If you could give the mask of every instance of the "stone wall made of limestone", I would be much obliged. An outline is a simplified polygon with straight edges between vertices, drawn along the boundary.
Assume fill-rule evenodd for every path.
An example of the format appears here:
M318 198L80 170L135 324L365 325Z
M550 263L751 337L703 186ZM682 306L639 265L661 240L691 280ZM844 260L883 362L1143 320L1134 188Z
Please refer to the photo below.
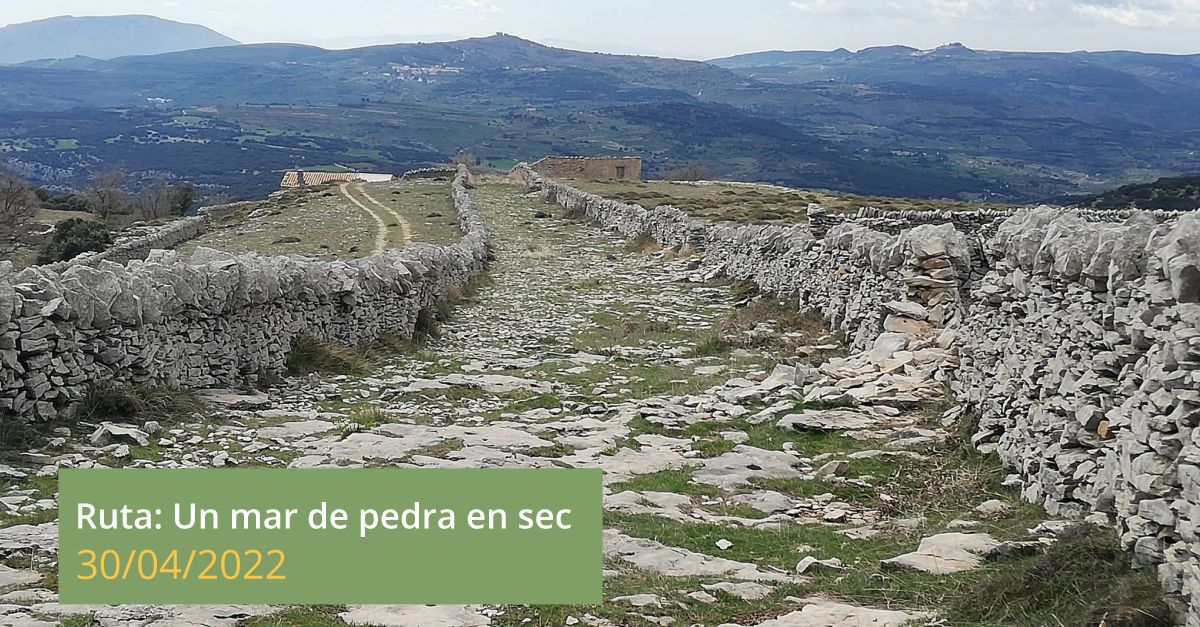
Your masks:
M854 213L828 213L821 205L813 203L809 206L807 214L813 233L821 234L840 223L851 222L883 232L894 234L921 224L953 224L957 230L982 241L991 238L996 232L1000 224L1022 209L1006 208L980 208L976 210L893 210L874 207L862 207ZM1103 210L1084 208L1070 211L1090 222L1106 222L1121 221L1136 215L1148 216L1160 223L1174 219L1178 213L1160 210L1145 211L1135 210ZM1055 210L1048 206L1041 206L1046 210Z
M489 254L487 229L465 188L466 169L458 169L451 189L463 238L451 246L416 244L367 257L341 261L319 261L297 256L234 255L201 248L188 260L171 250L151 250L142 258L119 263L104 258L95 264L71 264L61 269L43 266L0 275L0 410L6 419L49 419L68 411L93 383L154 384L187 387L250 387L282 373L294 338L305 334L351 346L387 333L412 334L420 312L461 288L485 267Z
M765 290L799 298L807 307L820 311L854 348L864 348L889 325L885 303L916 296L929 305L931 315L939 327L959 318L956 274L969 270L970 256L967 240L949 225L922 225L896 237L849 223L838 225L823 239L814 239L804 226L710 224L690 217L677 207L663 206L650 209L605 198L557 182L519 165L517 171L529 187L538 190L545 200L562 206L569 214L584 216L629 238L648 235L661 245L679 248L687 246L702 252L706 268L734 279L752 281ZM949 260L944 268L923 268L922 261L943 255ZM941 251L920 251L920 244L937 241Z
M1043 503L1051 515L1078 516L1094 510L1109 515L1123 542L1144 562L1154 565L1166 589L1189 603L1189 626L1200 626L1200 429L1200 295L1200 213L1175 214L1175 219L1160 224L1154 215L1136 213L1123 222L1092 222L1073 212L1023 211L1003 222L987 246L994 268L972 287L962 327L961 366L953 385L956 394L976 408L979 418L975 445L995 452L1025 478L1024 498Z
M104 261L124 264L134 260L144 260L152 250L169 249L202 235L211 229L213 222L238 211L256 204L255 202L239 202L229 204L201 208L195 216L181 218L160 226L137 228L119 236L110 247L103 251L83 253L73 259L44 266L47 270L62 271L73 265L84 265L95 267Z
M958 231L953 224L921 224L890 235L849 219L830 226L821 240L798 227L703 225L669 208L646 209L596 197L525 171L525 182L548 199L632 237L648 232L666 247L688 243L704 250L705 263L771 291L799 295L806 307L817 309L859 350L897 323L894 304L906 298L926 305L930 323L960 350L960 363L949 382L954 393L979 419L973 442L980 450L993 451L1024 479L1023 498L1043 504L1051 515L1076 517L1095 512L1105 515L1125 545L1143 562L1156 568L1165 589L1188 607L1187 626L1200 627L1200 387L1200 213L1122 212L1102 213L1043 208L1021 209L996 222L986 242Z

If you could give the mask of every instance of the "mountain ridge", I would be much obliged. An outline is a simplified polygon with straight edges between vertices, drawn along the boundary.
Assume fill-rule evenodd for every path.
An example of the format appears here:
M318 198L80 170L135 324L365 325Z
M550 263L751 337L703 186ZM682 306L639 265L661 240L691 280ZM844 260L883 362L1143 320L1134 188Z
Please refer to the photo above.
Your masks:
M147 15L136 14L109 16L59 16L0 27L0 63L12 64L51 59L68 59L82 56L103 60L136 55L150 55L180 50L235 45L239 42L205 26L174 21Z
M1022 203L1066 195L1086 195L1145 178L1200 171L1200 63L1194 57L1132 53L993 53L952 45L927 51L897 46L851 51L762 53L747 66L726 67L699 61L566 50L504 34L446 42L389 44L337 51L299 44L251 44L102 60L76 59L0 67L0 110L31 116L28 125L13 124L10 136L38 147L7 158L41 158L50 167L73 171L92 160L156 150L146 137L118 151L137 131L112 118L90 120L106 129L70 150L56 148L81 135L76 124L54 135L21 138L54 111L88 119L87 110L135 108L159 117L158 137L206 141L206 152L239 151L236 161L248 167L247 149L287 146L277 163L345 162L345 153L320 156L327 145L373 157L361 163L390 167L410 165L417 155L471 153L485 162L505 163L552 154L641 154L651 175L691 162L703 163L720 176L868 193ZM214 170L212 176L223 184L231 177Z

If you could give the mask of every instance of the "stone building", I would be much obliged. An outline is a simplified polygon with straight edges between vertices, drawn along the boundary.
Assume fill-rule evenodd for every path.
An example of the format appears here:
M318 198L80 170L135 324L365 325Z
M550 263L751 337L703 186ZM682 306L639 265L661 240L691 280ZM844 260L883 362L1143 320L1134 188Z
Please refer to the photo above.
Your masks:
M382 174L355 172L332 172L302 171L298 170L285 172L280 184L281 188L293 188L342 182L385 182L390 181L395 177L390 174Z
M547 156L532 164L530 168L542 175L552 177L601 180L609 179L637 181L641 179L642 161L641 157L609 157Z

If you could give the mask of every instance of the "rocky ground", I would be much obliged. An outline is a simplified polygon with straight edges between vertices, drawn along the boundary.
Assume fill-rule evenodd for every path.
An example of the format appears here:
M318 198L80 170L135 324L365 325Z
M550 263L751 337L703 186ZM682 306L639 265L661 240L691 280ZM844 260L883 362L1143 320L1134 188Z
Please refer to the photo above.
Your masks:
M1045 566L1042 549L1076 528L1017 501L1013 479L960 442L962 411L947 400L938 377L955 359L934 341L888 332L867 352L848 355L820 324L699 268L698 259L644 247L638 251L595 227L546 215L552 210L513 185L486 183L472 191L494 231L497 258L488 278L421 349L380 360L370 374L296 377L262 393L207 393L208 408L182 420L143 419L65 426L29 439L33 449L8 456L0 502L6 527L0 530L0 611L4 625L396 625L400 626L633 625L849 626L1099 624L1071 622L1089 611L1091 589L1028 607L1029 591L1010 595L992 582L1027 585L1029 569ZM600 467L606 472L605 604L591 607L73 607L56 604L56 468L97 466L203 466ZM1057 592L1056 582L1042 579L1037 588Z

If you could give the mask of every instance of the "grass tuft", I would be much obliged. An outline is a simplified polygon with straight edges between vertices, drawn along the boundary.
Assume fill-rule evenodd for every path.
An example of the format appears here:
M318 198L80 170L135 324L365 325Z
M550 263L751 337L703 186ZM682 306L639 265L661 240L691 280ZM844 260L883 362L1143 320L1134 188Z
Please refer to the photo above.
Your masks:
M126 386L107 381L92 384L76 409L76 416L89 420L125 420L141 418L151 418L156 419L185 417L202 410L205 406L195 391L167 386Z
M653 237L649 232L642 232L635 237L627 241L624 248L626 252L646 254L660 252L662 247Z
M359 349L343 346L334 342L320 340L308 335L302 335L294 338L286 366L290 375L304 375L313 373L332 374L361 375L366 374L371 367L370 360Z
M381 408L368 402L364 402L356 405L351 411L348 417L349 421L361 429L369 429L389 421L389 415Z
M255 617L247 619L241 623L241 627L345 627L346 623L337 615L347 609L343 606L297 606L266 616Z
M1164 600L1162 590L1150 570L1133 567L1128 553L1120 548L1112 531L1089 525L1082 525L1066 532L1043 553L1011 567L1000 567L968 584L962 594L956 595L945 613L952 624L984 624L1029 625L1059 624L1080 627L1166 627L1175 624L1171 610Z

